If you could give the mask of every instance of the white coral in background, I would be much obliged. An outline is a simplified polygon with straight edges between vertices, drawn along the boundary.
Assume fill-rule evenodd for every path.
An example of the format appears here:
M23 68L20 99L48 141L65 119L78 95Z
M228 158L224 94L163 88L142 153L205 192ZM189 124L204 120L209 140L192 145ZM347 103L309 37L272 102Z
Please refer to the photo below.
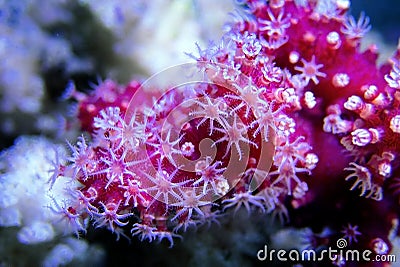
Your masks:
M91 10L103 23L109 29L113 32L117 39L114 48L116 53L129 61L132 66L139 66L149 75L171 66L187 62L189 58L184 52L197 53L195 43L197 42L202 46L206 45L208 41L218 39L222 34L223 24L227 19L227 13L235 8L231 0L218 1L206 0L162 0L146 1L142 0L136 1L112 0L80 0L80 2L88 6ZM208 12L211 7L213 12Z
M52 249L46 257L43 262L43 266L46 267L64 266L73 262L72 266L77 266L78 263L82 263L82 266L101 266L104 259L105 254L103 250L99 248L94 246L90 246L86 241L70 237L63 240Z
M0 154L0 192L0 226L7 227L16 226L20 229L17 235L18 241L24 244L32 244L39 243L51 240L60 234L68 234L77 230L64 223L61 213L54 212L54 204L73 201L70 191L79 186L79 185L64 177L58 177L52 187L50 182L52 173L51 170L55 168L55 164L63 161L59 159L66 158L66 152L63 146L57 145L42 137L20 137L16 142L14 146Z
M16 112L24 114L39 114L42 110L43 102L46 96L45 85L42 75L43 68L48 68L64 63L67 71L71 72L81 70L88 70L92 68L91 63L87 60L78 58L72 53L71 44L60 35L51 35L43 29L50 24L57 22L69 22L71 16L63 0L52 0L48 1L34 0L21 0L17 1L5 0L0 0L1 13L0 20L0 103L0 114L6 114L11 116L4 116L1 125L1 131L9 133L15 132L18 123L12 114Z
M72 235L77 229L69 224L68 220L64 220L65 214L56 211L64 203L77 201L70 192L80 185L61 175L54 180L52 170L66 158L67 152L63 146L55 144L43 137L30 137L24 136L17 139L14 146L1 152L0 157L0 223L2 239L0 239L0 266L31 266L39 264L43 266L64 266L68 264L75 266L101 266L105 255L104 250L100 247L88 244L86 240L78 239ZM35 244L47 244L42 246Z

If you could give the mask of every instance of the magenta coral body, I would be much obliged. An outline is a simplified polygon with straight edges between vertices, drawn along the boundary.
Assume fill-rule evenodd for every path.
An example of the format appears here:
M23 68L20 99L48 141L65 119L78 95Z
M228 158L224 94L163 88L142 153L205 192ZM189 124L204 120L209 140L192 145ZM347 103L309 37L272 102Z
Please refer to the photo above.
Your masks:
M201 224L218 215L223 208L244 205L250 212L250 203L264 210L264 197L254 195L250 187L253 172L262 171L255 168L260 155L264 140L261 133L257 133L255 129L261 129L251 112L248 106L266 102L260 99L251 104L242 101L239 93L253 94L256 88L247 82L243 91L237 84L229 90L219 85L196 85L196 98L183 98L179 91L173 89L167 92L150 106L146 106L142 109L135 107L132 117L127 121L125 116L128 108L123 100L132 90L130 86L119 90L121 98L97 97L118 87L114 83L107 81L97 87L94 93L79 102L79 117L82 121L82 125L92 134L93 142L88 146L82 136L76 147L71 146L72 153L71 162L62 173L72 173L83 186L79 191L85 204L78 211L93 216L97 226L106 226L119 235L117 229L126 225L130 216L137 215L140 219L134 225L131 233L140 235L140 239L154 240L167 238L172 244L173 230L185 229L191 225ZM164 128L162 121L175 108L179 108L184 99L186 102L180 113L183 118L174 118L175 124L188 117L187 121L177 128L171 126ZM214 140L207 149L216 151L215 155L204 154L201 142L206 138ZM263 162L267 167L272 160L273 145L269 143L269 161ZM229 165L232 158L241 163L242 169ZM183 168L182 163L188 160L192 163ZM274 137L265 124L265 132ZM92 106L99 106L105 109L97 110ZM266 170L261 178L266 179ZM246 198L237 198L246 194Z

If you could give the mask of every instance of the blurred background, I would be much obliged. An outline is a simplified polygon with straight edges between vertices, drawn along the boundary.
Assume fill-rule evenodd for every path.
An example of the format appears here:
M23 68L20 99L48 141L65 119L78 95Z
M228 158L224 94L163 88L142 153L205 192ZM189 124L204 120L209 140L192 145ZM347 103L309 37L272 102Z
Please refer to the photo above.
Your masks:
M388 45L393 46L397 46L398 41L400 36L400 2L395 0L367 1L369 0L352 0L351 3L352 3L351 12L354 16L358 16L363 10L370 18L372 26L372 31L377 32L381 35L383 39Z

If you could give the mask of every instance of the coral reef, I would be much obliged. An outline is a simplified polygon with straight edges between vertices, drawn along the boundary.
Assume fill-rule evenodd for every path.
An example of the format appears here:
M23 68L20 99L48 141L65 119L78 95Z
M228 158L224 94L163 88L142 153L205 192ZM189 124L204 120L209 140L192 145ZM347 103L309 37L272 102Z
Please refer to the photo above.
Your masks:
M243 13L237 12L221 43L203 49L198 46L198 56L191 55L196 61L197 70L204 75L204 81L196 79L197 83L183 86L175 79L176 86L131 82L126 88L107 80L97 86L90 96L75 96L79 103L79 116L83 128L91 133L94 141L87 143L82 137L73 149L72 164L60 167L66 172L70 172L81 184L83 206L70 208L85 216L90 215L97 226L105 226L119 235L124 233L119 228L131 224L131 233L149 241L166 239L172 244L178 230L214 220L232 206L236 212L243 205L249 212L255 208L278 215L284 223L290 218L293 226L317 229L330 228L325 237L316 239L313 230L309 232L310 247L317 249L322 245L334 245L337 239L344 237L353 248L369 249L376 254L387 254L390 250L389 233L398 217L395 193L388 188L397 186L398 167L395 159L399 151L397 142L399 131L399 81L398 55L394 54L390 63L378 68L376 64L377 54L375 46L371 46L365 51L360 51L361 38L370 30L369 20L363 13L358 20L347 14L349 1L302 2L288 1L248 1L242 3ZM204 140L211 141L204 151ZM362 198L347 190L357 191ZM376 216L380 217L379 226L375 221Z
M1 154L0 225L12 229L3 236L15 236L21 244L53 247L50 254L41 253L41 263L48 266L90 262L89 258L74 251L81 250L101 258L103 252L91 243L109 230L117 240L135 238L131 247L139 246L137 252L152 249L158 254L168 247L172 253L182 253L182 262L192 265L251 265L264 264L257 253L266 241L271 248L321 253L327 247L370 252L369 257L386 261L355 261L337 251L322 261L292 260L291 265L334 266L389 266L399 248L400 174L400 44L389 59L379 64L377 44L362 45L366 35L371 29L369 18L362 12L357 18L350 15L350 0L240 0L225 27L225 32L219 42L203 42L217 34L203 26L219 20L204 21L205 17L194 14L189 1L172 1L168 7L162 0L149 3L140 1L122 6L122 2L81 0L73 4L93 13L91 20L108 30L113 39L108 44L110 63L99 63L95 52L89 53L95 66L110 77L91 85L92 90L86 92L79 81L70 81L62 98L68 103L74 102L74 110L65 121L63 135L72 141L73 132L82 132L75 142L67 142L68 151L44 137L23 137ZM14 93L31 94L35 100L26 100L35 107L17 112L40 114L44 97L43 82L36 72L39 55L23 59L16 48L15 65L26 61L28 80L36 79L38 91L34 93L22 84L13 92L11 83L4 83L2 112L7 112L27 99ZM0 26L8 34L6 40L25 43L34 40L27 35L22 41L10 16ZM57 62L40 62L45 66L77 63L66 43L66 59L58 55L40 57ZM37 9L31 10L39 26L34 33L48 39L41 29L58 19L49 17L46 21ZM47 6L58 11L66 22L71 21L71 9L50 1ZM183 64L180 52L195 39L200 41L185 55L192 62ZM223 252L228 242L235 243L235 239L244 241L231 246L230 254ZM48 115L49 128L55 128L54 115ZM144 76L168 66L172 66L144 80ZM6 79L11 66L0 69ZM89 243L71 236L87 236ZM211 254L203 263L198 260L206 254ZM207 4L196 2L200 11ZM6 122L11 133L13 121ZM226 234L226 240L215 241ZM284 263L270 259L279 266Z

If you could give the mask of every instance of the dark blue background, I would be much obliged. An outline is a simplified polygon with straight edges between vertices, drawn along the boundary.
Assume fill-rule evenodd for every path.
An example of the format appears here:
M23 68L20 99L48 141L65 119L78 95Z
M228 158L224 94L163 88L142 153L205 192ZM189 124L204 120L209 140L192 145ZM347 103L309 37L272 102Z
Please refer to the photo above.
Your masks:
M400 0L351 0L351 12L357 19L361 11L365 11L365 14L370 18L370 22L372 26L372 30L379 32L387 43L391 45L397 45L400 35Z

